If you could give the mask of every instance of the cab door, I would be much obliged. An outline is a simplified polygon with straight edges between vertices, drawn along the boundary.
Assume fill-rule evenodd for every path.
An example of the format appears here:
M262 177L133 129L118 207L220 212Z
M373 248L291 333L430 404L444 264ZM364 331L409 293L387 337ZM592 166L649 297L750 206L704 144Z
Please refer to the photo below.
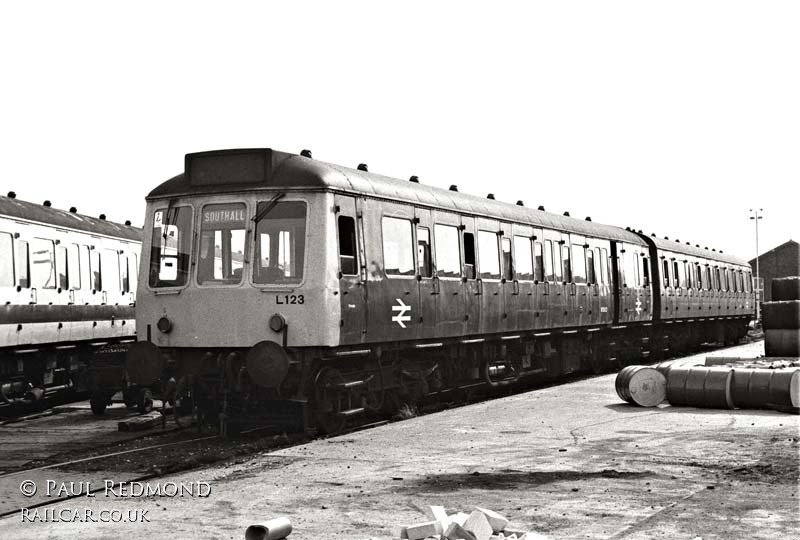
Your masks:
M340 332L340 344L344 345L363 342L366 337L366 270L363 253L363 222L357 209L357 202L355 198L336 194L334 198L338 252L337 271L341 309Z

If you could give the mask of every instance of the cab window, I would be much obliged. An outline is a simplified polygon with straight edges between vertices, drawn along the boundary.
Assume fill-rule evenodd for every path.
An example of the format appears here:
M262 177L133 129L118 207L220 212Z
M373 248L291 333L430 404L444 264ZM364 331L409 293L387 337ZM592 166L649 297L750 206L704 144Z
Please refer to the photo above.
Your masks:
M356 234L355 221L353 217L347 216L338 216L339 252L340 270L343 275L357 275L358 271L357 265Z
M151 246L148 283L155 288L181 286L186 284L188 276L192 236L191 226L192 212L191 208L187 206L177 206L155 210L153 220L151 238Z
M260 201L257 205L255 218L256 224L253 263L253 283L258 284L296 284L302 281L304 273L307 209L306 203L299 201ZM350 249L355 253L355 233L353 229Z
M200 250L197 265L197 284L236 284L241 283L243 275L246 221L246 206L242 203L230 203L226 204L212 204L204 206L201 213Z

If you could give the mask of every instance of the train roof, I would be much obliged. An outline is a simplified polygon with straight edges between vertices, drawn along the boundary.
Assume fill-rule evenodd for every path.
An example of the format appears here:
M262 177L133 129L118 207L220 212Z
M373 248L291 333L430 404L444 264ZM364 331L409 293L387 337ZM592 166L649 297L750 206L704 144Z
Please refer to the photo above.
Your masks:
M186 154L186 171L154 188L146 198L151 200L191 195L278 189L328 190L352 194L372 196L383 199L514 222L577 234L614 240L641 245L647 244L637 235L618 227L573 218L418 183L396 179L361 170L318 161L308 157L265 149L228 150ZM201 167L192 161L208 158L219 158L222 163L209 166L202 174L198 172ZM231 166L231 160L243 155L243 161L250 160L255 153L261 153L265 160ZM226 182L209 181L209 177L220 178L222 174L226 175ZM232 176L242 181L229 181Z
M0 216L16 219L22 219L56 227L62 227L68 229L74 229L96 234L138 242L142 242L142 229L129 225L117 223L47 206L20 200L12 197L0 196Z
M657 249L668 251L731 264L745 266L749 267L749 263L743 259L718 251L696 247L689 244L682 243L677 240L673 241L656 237L651 235L650 239L655 243Z

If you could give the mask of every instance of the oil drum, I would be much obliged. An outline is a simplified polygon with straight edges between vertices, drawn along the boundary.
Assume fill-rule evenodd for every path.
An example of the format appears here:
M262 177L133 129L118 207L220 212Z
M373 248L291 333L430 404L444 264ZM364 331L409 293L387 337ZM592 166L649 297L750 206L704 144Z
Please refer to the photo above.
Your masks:
M731 395L731 389L732 369L727 367L681 366L676 366L669 370L666 388L666 398L672 406L690 406L710 408L733 408L733 401Z
M627 366L618 373L615 383L616 390L621 399L643 407L653 407L664 401L666 380L663 374L656 369L648 366Z
M800 407L800 369L795 368L783 369L758 369L738 368L733 371L732 394L733 401L736 406L742 408L763 408L769 405L775 405L793 407Z

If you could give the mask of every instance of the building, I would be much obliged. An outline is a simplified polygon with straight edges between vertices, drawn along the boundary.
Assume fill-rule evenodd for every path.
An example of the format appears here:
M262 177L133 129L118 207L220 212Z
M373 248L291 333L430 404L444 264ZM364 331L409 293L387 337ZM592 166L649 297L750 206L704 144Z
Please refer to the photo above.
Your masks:
M797 241L789 240L781 245L772 249L749 261L753 272L753 276L756 276L756 260L758 260L758 267L759 275L763 280L764 286L763 301L771 301L771 279L792 276L800 276L800 245Z

